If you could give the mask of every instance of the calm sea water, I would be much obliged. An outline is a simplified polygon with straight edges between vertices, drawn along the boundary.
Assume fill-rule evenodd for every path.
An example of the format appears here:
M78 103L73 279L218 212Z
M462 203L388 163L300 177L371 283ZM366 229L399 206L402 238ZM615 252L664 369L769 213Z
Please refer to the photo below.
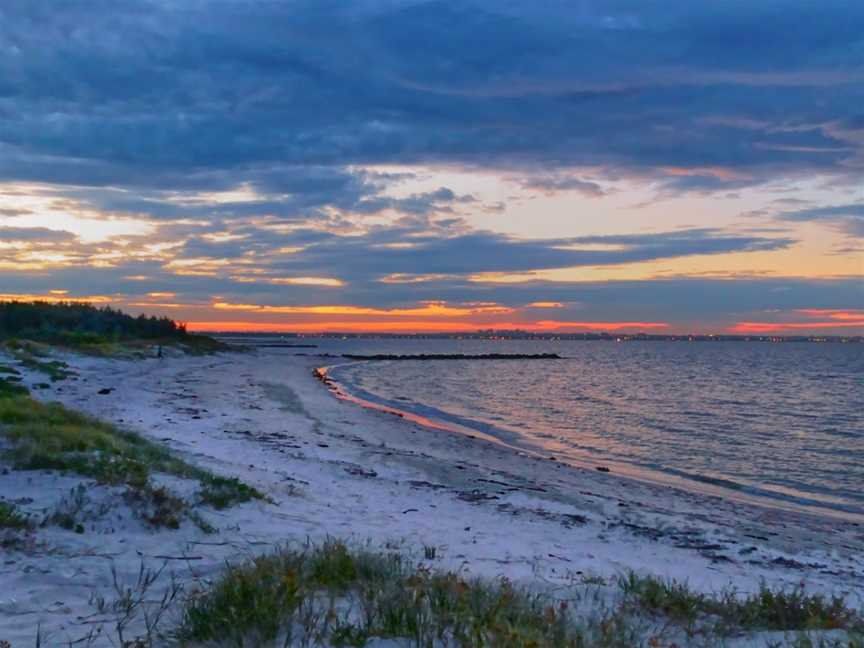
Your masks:
M472 428L517 445L540 448L563 459L614 466L646 478L720 489L729 494L743 493L781 504L805 505L864 515L864 345L820 344L528 341L321 340L321 351L372 353L558 353L565 359L547 361L381 361L340 364L330 374L354 395L377 403Z

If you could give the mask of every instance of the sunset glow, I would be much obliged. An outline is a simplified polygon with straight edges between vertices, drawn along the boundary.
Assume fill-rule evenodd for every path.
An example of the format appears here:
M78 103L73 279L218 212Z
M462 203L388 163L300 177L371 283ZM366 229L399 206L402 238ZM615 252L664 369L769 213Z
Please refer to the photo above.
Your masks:
M120 2L109 15L66 4L37 18L4 16L0 37L14 48L0 146L0 287L2 299L76 299L177 318L199 330L350 331L455 331L515 328L528 331L778 332L856 334L864 333L864 127L861 122L860 43L844 31L823 35L826 24L850 24L850 5L824 6L816 17L805 4L771 8L633 5L628 8L592 3L576 8L478 2L459 10L456 3L298 5L289 13L273 2L255 6L255 18L239 35L229 6L155 2L146 15ZM725 46L715 34L751 29L768 39L761 26L779 21L802 28L802 37L751 53ZM123 69L137 71L128 79L96 74L122 42ZM308 23L320 40L283 37ZM613 56L600 55L612 34L621 46ZM484 48L470 44L482 32ZM75 37L84 23L90 37Z
M210 332L222 331L229 332L298 332L305 333L328 332L365 333L462 333L488 328L490 324L463 320L430 322L423 320L391 321L369 320L352 321L348 320L322 320L311 322L286 322L270 321L262 322L230 321L187 322L187 326L190 331ZM496 322L494 327L504 329L515 329L540 333L558 333L588 331L626 331L631 332L661 330L668 328L668 323L622 322L590 322L540 321L530 323Z

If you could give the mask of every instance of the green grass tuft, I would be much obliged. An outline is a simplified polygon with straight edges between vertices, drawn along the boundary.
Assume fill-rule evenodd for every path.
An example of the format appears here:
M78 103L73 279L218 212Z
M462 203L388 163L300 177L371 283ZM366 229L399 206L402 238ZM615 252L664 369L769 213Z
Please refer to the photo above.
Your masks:
M0 529L6 529L21 530L30 528L31 524L29 518L25 515L19 512L17 508L11 503L0 501Z
M17 396L26 395L29 393L27 388L15 381L7 379L0 378L0 398L7 396Z
M73 473L92 478L102 484L126 485L126 499L145 521L153 527L178 528L183 517L189 517L189 504L162 488L153 486L152 479L156 472L197 481L201 484L197 502L221 509L254 499L265 499L263 494L236 478L218 476L185 462L164 448L136 434L67 408L58 403L42 403L30 397L26 392L7 387L0 381L0 434L11 445L2 456L17 470L54 470Z
M449 645L533 647L584 646L586 636L565 605L518 588L505 579L494 581L467 580L455 573L435 573L419 568L401 554L352 550L339 541L329 541L318 547L281 551L228 569L211 588L192 597L187 604L178 633L181 643L233 646L265 645L279 638L286 646L312 639L312 644L364 646L371 638L405 638L419 646L432 646L436 638L450 637Z
M27 368L45 374L53 382L64 380L75 374L69 368L68 364L59 360L44 359L50 349L46 345L29 341L23 341L15 339L9 339L2 344L6 351ZM18 376L17 370L13 370Z
M738 630L797 631L848 629L864 630L861 617L847 606L842 597L829 597L819 594L808 594L803 586L786 590L772 590L763 585L758 592L743 596L734 591L727 591L715 596L694 592L681 582L649 576L641 576L629 571L620 582L625 599L634 608L685 624L691 632L708 628L715 632L726 633Z
M228 567L219 579L203 591L195 591L186 602L176 636L181 645L234 646L293 645L364 646L376 639L399 639L412 646L438 645L540 648L628 648L636 646L725 645L725 638L751 631L777 631L789 633L776 645L863 648L857 635L859 618L839 602L800 592L763 591L752 596L736 597L730 593L718 597L696 593L677 582L630 574L621 579L621 596L587 609L578 602L591 601L575 591L568 600L514 585L506 579L469 579L458 573L430 571L400 553L353 549L340 541L330 540L321 545L282 550ZM847 630L847 638L802 634L800 630ZM716 621L724 622L697 628L702 637L695 638L694 623L699 619Z
M222 509L254 499L265 500L265 496L256 489L246 484L235 477L224 477L202 472L197 476L202 485L198 495L201 501L217 509Z

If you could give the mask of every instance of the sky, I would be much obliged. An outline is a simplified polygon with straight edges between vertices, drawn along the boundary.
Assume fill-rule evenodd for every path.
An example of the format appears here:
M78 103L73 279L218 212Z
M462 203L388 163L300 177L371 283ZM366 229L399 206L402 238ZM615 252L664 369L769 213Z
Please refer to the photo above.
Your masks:
M0 6L0 299L82 300L177 318L196 330L453 332L492 328L555 332L864 334L864 3L857 0L749 0L674 2L666 0L350 0L4 0Z

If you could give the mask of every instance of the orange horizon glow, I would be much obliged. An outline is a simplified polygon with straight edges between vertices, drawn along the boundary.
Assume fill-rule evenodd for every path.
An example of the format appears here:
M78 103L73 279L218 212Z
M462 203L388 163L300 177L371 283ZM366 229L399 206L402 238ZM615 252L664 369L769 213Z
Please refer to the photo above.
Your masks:
M514 308L490 302L466 303L452 306L443 301L420 301L416 307L390 309L345 305L267 306L223 302L185 303L181 301L154 301L159 298L176 294L165 290L145 293L152 301L140 301L121 295L96 295L74 296L62 289L53 289L41 294L0 294L0 301L40 301L52 303L83 303L99 306L140 309L148 314L163 315L158 311L167 311L173 319L185 324L189 331L205 332L259 332L315 334L322 333L470 334L480 330L519 330L531 333L562 334L586 332L655 332L679 334L717 332L742 335L802 334L826 331L836 334L864 335L864 309L799 308L785 311L791 321L740 321L732 325L712 327L703 323L694 332L665 321L603 321L552 319L517 321L512 316L506 321L495 321L495 315L530 317L532 309L558 309L566 307L564 303L551 301L532 302ZM240 316L285 315L295 321L260 321L208 319L221 311L237 312Z
M859 323L864 321L864 310L855 310L845 309L841 310L833 309L800 309L795 312L809 316L822 317L827 317L832 320L850 321Z
M247 304L238 304L222 302L213 302L212 307L217 310L225 310L244 311L254 313L281 314L345 315L374 316L427 316L431 317L446 316L461 316L477 314L499 314L512 313L514 309L494 304L480 304L467 307L451 307L444 302L430 301L421 303L422 307L394 309L385 309L348 305L320 305L278 306Z
M636 331L668 328L670 324L663 322L586 322L548 321L533 322L507 322L485 323L454 321L347 321L291 323L275 322L213 321L185 322L189 331L206 332L273 332L284 333L291 332L314 333L324 332L367 333L472 333L478 330L521 330L531 332L567 333L585 331L621 331L626 329Z
M729 332L741 334L756 333L760 334L765 333L781 333L785 331L797 331L813 329L851 329L858 328L859 330L856 335L864 334L864 319L854 321L830 321L808 322L740 322L728 329Z
M69 296L65 290L53 290L46 294L39 295L35 294L4 294L0 293L0 302L40 302L61 303L65 302L95 304L107 304L118 301L114 298L109 296L99 295L75 297Z

